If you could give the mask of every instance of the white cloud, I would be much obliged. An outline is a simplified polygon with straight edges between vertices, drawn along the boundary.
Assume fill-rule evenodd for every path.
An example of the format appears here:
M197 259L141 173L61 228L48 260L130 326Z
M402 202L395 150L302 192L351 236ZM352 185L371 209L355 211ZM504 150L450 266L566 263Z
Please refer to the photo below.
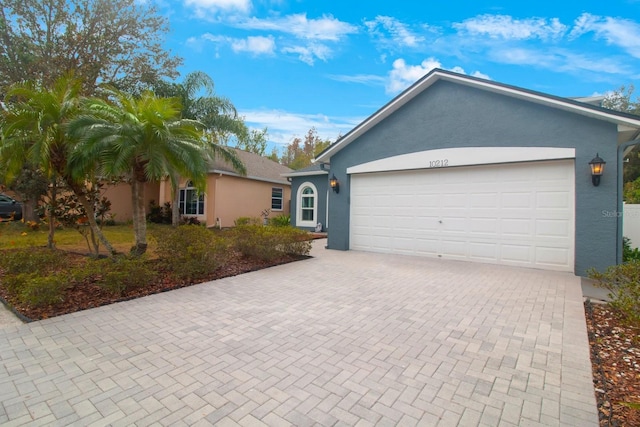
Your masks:
M196 8L200 14L204 14L207 11L233 11L248 12L251 8L251 0L185 0L185 5Z
M301 61L306 63L309 65L313 65L316 59L321 59L319 60L326 61L331 55L331 49L324 45L315 43L313 43L306 46L295 46L285 47L281 49L283 53L289 53L296 54Z
M605 39L608 44L617 46L623 49L636 58L640 58L640 24L631 20L618 18L595 16L584 12L580 17L576 19L574 27L570 34L570 38L576 38L584 34L591 32L595 33L596 37Z
M255 55L259 55L263 54L270 55L274 53L275 49L275 42L272 36L265 37L261 36L250 36L245 39L235 39L231 40L231 46L234 52L249 52Z
M345 22L339 20L330 15L324 15L320 18L316 19L308 19L306 14L295 14L273 19L267 19L253 18L236 22L229 24L238 28L254 30L265 30L276 31L291 34L300 39L313 40L338 41L348 34L353 34L358 32L357 27Z
M377 75L361 74L357 75L328 75L327 77L333 80L342 82L353 83L376 86L379 85L384 85L386 78Z
M365 119L362 117L333 117L322 114L303 114L278 110L247 110L245 111L240 111L239 115L245 118L245 122L251 127L262 129L267 126L269 140L275 144L283 146L289 144L294 137L304 137L311 128L315 128L322 139L328 139L335 140L339 135L343 135Z
M556 48L544 51L522 48L495 48L489 54L491 59L501 63L539 67L562 72L588 71L597 73L616 74L624 74L629 72L627 67L614 58L599 57L571 52L565 49L558 49Z
M425 41L425 37L412 33L409 29L407 25L392 17L386 16L378 16L373 20L364 22L370 33L376 36L387 43L385 33L389 33L390 39L388 42L400 47L414 47L419 45Z
M250 36L245 39L214 35L209 33L206 33L197 38L191 38L187 40L187 44L193 47L199 51L203 50L203 45L205 41L220 45L229 45L234 52L248 52L254 55L270 55L274 54L276 46L273 37L254 36Z
M442 63L434 58L429 58L424 60L418 65L407 65L406 61L400 58L393 61L393 69L389 72L388 81L386 87L386 92L390 94L395 94L405 89L430 72L434 69L439 68L443 69ZM461 66L456 66L448 70L462 74L467 74ZM489 79L487 75L476 71L471 75L482 78Z
M463 33L474 36L488 36L491 38L497 38L509 40L521 40L538 38L544 40L558 38L564 35L568 28L556 18L549 19L541 18L531 18L519 20L507 15L494 15L486 14L465 20L460 23L454 23L453 27Z

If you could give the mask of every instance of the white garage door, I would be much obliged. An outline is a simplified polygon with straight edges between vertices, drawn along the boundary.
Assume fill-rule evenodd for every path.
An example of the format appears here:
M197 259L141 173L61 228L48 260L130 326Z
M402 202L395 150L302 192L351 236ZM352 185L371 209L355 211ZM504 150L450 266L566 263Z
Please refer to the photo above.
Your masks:
M351 176L350 248L358 250L417 255L567 271L573 271L574 255L574 160L553 161L432 169L410 171L355 174Z

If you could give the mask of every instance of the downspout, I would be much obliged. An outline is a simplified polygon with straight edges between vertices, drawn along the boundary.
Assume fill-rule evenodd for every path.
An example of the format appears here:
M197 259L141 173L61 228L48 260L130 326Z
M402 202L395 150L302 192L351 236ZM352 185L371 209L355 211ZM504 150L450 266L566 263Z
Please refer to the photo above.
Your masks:
M623 200L624 174L623 176L625 151L629 146L640 144L640 131L638 131L630 141L623 143L618 146L618 159L617 182L618 197L617 204L617 213L623 213L624 209ZM617 214L617 234L616 257L617 264L622 263L623 259L623 214Z

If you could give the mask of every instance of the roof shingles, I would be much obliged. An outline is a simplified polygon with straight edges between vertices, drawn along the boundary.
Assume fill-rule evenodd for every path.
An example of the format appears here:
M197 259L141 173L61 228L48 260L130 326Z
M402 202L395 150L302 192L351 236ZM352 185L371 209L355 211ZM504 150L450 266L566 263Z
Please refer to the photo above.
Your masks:
M282 175L293 171L290 168L275 162L270 159L257 154L241 150L235 148L231 148L245 166L247 174L244 178L291 185ZM240 176L233 168L230 164L219 158L216 158L210 167L210 172L222 173L231 175Z

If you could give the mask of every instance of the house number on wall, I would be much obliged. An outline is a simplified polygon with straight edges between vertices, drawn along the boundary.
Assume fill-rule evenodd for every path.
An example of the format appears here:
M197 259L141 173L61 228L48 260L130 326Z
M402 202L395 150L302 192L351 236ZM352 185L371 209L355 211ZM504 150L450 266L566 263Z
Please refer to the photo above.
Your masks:
M442 160L437 160L429 161L429 167L434 168L440 167L444 167L448 166L449 160L447 159L440 159Z

